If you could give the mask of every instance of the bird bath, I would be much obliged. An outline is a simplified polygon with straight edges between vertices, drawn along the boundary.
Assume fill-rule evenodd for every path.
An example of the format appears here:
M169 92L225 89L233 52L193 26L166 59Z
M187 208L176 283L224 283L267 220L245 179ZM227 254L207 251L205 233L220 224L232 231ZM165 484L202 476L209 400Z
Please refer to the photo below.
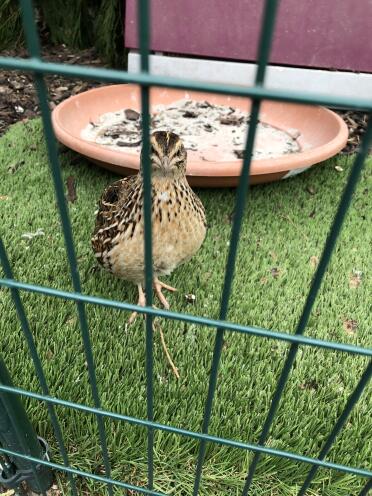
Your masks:
M331 157L341 150L346 143L348 134L347 126L337 114L323 107L279 102L264 101L261 106L260 121L274 129L285 132L287 136L296 139L296 149L282 155L277 154L271 157L264 153L264 158L253 157L250 172L250 183L255 184L274 181L295 175L322 161ZM138 170L140 158L138 149L130 149L104 145L88 140L84 132L93 123L99 122L104 114L129 109L140 111L141 107L140 87L133 85L112 85L93 89L69 98L61 103L53 110L52 117L54 129L58 140L68 147L88 158L92 162L123 175L135 174ZM208 187L228 187L237 186L243 160L238 158L221 156L216 149L208 150L207 161L191 150L188 154L187 177L191 186ZM150 112L156 111L160 105L169 106L186 99L199 103L207 101L213 106L231 107L239 112L249 113L251 103L247 98L174 89L151 87L150 92ZM270 141L268 141L266 153L270 148Z

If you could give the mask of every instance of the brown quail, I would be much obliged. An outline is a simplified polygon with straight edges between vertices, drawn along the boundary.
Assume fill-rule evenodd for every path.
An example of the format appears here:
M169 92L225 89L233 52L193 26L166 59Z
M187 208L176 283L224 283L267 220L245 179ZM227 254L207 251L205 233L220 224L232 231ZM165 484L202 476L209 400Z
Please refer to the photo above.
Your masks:
M200 200L191 189L186 179L186 168L187 154L181 139L173 132L157 131L152 134L150 140L150 158L152 170L152 238L154 289L163 306L168 310L169 304L162 292L163 288L172 291L176 290L158 280L159 276L168 275L181 264L189 260L200 249L206 234L206 222L204 208ZM94 233L92 239L92 246L96 257L103 267L118 277L137 284L139 294L138 305L145 306L146 302L143 289L144 283L144 232L143 209L143 179L141 171L137 175L124 178L110 185L104 192L100 200ZM130 323L134 320L136 314L131 314Z

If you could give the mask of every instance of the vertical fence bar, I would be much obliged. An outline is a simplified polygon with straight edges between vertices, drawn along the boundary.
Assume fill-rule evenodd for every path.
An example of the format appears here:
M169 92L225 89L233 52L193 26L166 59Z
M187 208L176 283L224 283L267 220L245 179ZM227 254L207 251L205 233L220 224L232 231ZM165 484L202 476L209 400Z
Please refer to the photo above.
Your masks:
M144 210L144 222L145 232L144 241L145 263L145 283L146 305L152 307L152 285L153 279L152 256L152 211L151 207L152 199L150 152L150 144L149 139L150 129L149 106L149 86L141 86L142 130L142 162ZM147 313L145 322L146 334L146 385L147 407L147 420L153 421L153 415L153 316ZM148 0L138 0L138 7L139 37L139 42L141 62L141 71L147 73L149 70L149 61L150 17ZM147 431L147 457L148 479L148 489L153 490L153 459L154 433L153 428L149 427Z
M11 293L24 336L25 336L39 382L43 394L48 396L50 394L43 368L41 363L23 304L18 289L14 288L11 288ZM54 406L47 402L46 404L52 424L64 465L68 467L70 466L66 448L64 443L61 429L55 410ZM9 279L13 279L13 274L2 239L0 238L0 260L5 276ZM77 496L77 491L75 481L71 473L67 474L69 480L71 491L73 496Z
M39 101L47 147L59 212L61 220L74 292L81 293L81 284L77 264L77 260L73 242L72 230L68 210L64 193L64 189L54 134L52 126L47 97L47 89L42 74L35 73L34 78ZM93 354L84 303L77 302L77 309L86 358L94 406L101 409L101 404L96 377ZM40 50L38 36L36 30L31 0L20 0L23 24L28 48L31 56L40 59ZM98 427L101 447L106 476L111 478L111 469L108 452L104 421L100 416L96 416ZM113 489L111 485L107 484L108 494L113 496Z
M220 320L226 320L230 296L234 275L240 233L249 184L249 174L261 102L255 99L252 105L250 123L247 135L242 168L236 198L234 218L230 241L230 247L227 261L219 315ZM258 55L258 65L255 79L255 83L259 85L263 84L271 47L278 0L266 0L261 27ZM203 417L202 432L208 433L213 403L217 382L218 371L223 343L224 328L217 328L207 398ZM198 495L206 449L206 440L201 440L199 449L193 491L193 496Z
M372 479L369 479L365 485L362 489L358 496L368 496L369 493L371 489L372 491Z
M342 196L333 222L326 241L320 261L312 282L295 334L299 336L303 334L307 325L315 299L319 290L329 262L336 242L351 201L353 193L361 173L368 151L369 143L372 137L372 115L371 113L368 123L366 131ZM265 444L268 435L277 409L292 366L296 357L299 345L296 343L291 345L274 393L268 414L265 421L263 429L258 442L261 445ZM242 496L247 496L260 456L259 452L256 452L250 467L248 473Z
M0 395L0 440L5 443L7 448L26 455L30 455L42 460L43 454L41 446L20 399L17 395L1 392ZM46 490L50 488L52 484L52 472L44 466L35 466L35 464L21 458L15 457L14 462L17 470L21 473L28 474L27 481L29 488L36 492L44 494ZM11 378L2 357L0 355L0 383L12 387L13 385Z
M333 445L335 439L347 420L353 408L359 399L370 379L372 374L372 360L369 364L362 375L356 387L346 403L345 407L333 428L322 449L318 457L319 461L324 459ZM319 467L320 466L313 465L308 474L302 486L299 491L298 496L304 496L314 477Z

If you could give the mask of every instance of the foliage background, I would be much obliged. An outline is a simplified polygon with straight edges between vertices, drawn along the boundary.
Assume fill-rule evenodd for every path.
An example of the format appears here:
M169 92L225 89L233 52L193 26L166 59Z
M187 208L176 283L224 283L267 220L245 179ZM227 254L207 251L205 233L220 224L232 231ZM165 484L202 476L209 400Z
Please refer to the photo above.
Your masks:
M94 46L104 61L114 66L125 66L123 35L123 18L124 2L120 0L34 0L40 32L43 38L54 44L65 44L70 47L79 49ZM0 5L0 50L13 49L23 45L22 25L18 3L18 0L1 0Z

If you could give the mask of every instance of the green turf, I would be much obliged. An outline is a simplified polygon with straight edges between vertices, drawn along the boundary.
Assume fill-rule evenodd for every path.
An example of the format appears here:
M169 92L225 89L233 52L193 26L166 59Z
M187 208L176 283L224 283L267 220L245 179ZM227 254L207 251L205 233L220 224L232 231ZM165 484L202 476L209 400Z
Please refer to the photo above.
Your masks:
M350 158L340 157L293 179L251 188L244 220L229 315L230 321L293 332L302 308L314 270L311 260L319 256L352 162ZM71 286L61 230L52 189L40 121L15 125L0 141L0 202L1 230L17 278L24 281L70 290ZM307 329L309 336L370 347L371 284L367 282L371 271L371 157L365 168ZM271 446L315 457L367 363L365 358L323 350L301 347L284 394L267 444ZM281 342L227 333L223 352L210 433L256 443L289 345ZM213 347L214 330L162 319L161 323L169 349L180 371L181 379L177 382L165 359L159 336L155 334L155 419L160 422L200 431ZM88 305L87 310L103 407L113 411L144 418L146 414L145 347L143 322L140 318L130 330L124 329L128 313ZM53 396L92 405L81 338L74 303L23 292L23 299ZM189 263L179 268L167 281L180 290L169 298L174 310L217 318L235 196L235 190L204 190L198 192L206 208L209 228L207 239L198 255ZM92 270L95 264L90 245L96 202L102 190L115 176L81 160L70 163L74 154L68 152L61 155L63 176L75 176L78 200L69 206L84 292L132 302L136 300L135 288L101 271ZM198 444L192 440L158 432L155 436L155 480L157 489L173 495L191 495ZM144 429L116 422L106 421L113 476L137 484L146 484L146 433ZM239 495L249 462L249 454L211 444L208 448L200 495ZM1 288L0 293L2 351L17 386L39 391L32 364L7 290ZM329 456L330 461L367 468L371 453L370 430L371 388L363 394ZM73 466L102 474L102 462L95 419L89 415L57 408ZM310 467L283 459L265 456L261 460L254 480L253 495L294 496ZM308 495L356 495L365 481L349 475L320 470ZM38 402L29 400L26 406L38 433L46 437L53 447L53 460L60 460L45 409ZM82 484L81 494L105 494L101 485L87 481ZM29 241L22 239L24 232L35 232L40 227L46 234ZM352 287L353 270L362 272L360 286ZM185 301L185 293L196 294L196 304L192 306ZM345 330L347 320L356 321L356 330ZM70 493L62 483L63 494ZM336 163L344 171L335 171Z

